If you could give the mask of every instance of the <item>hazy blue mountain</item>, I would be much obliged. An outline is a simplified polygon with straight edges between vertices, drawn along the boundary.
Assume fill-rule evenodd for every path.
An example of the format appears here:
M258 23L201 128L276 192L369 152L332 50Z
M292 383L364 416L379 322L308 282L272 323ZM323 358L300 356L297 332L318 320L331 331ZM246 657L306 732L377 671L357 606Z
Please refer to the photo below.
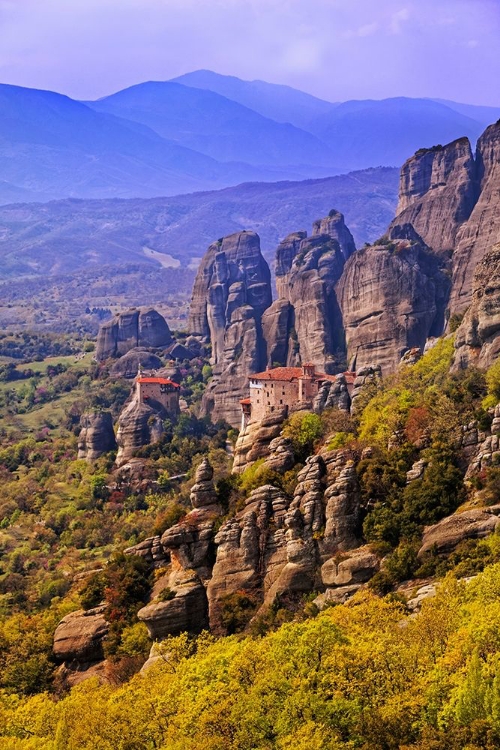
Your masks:
M261 80L245 81L234 76L222 75L209 70L197 70L172 79L175 82L188 86L213 91L254 110L259 113L278 122L288 122L307 130L310 121L330 111L335 105L329 102L288 86L269 83Z
M67 197L148 197L219 188L249 180L302 179L304 171L269 167L258 168L253 165L221 163L204 154L162 137L146 126L96 111L82 103L56 93L0 84L0 204L17 200L45 200ZM326 174L318 168L320 176Z
M330 146L334 154L335 163L352 169L380 165L400 165L418 149L446 143L462 136L468 136L473 144L484 129L482 124L440 103L427 99L417 99L398 97L378 101L374 100L349 101L339 105L326 114L319 116L309 128Z
M158 268L176 259L184 268L201 258L209 244L221 236L244 229L256 230L261 236L263 249L271 260L279 240L292 231L310 228L314 220L325 215L333 208L342 211L358 245L381 236L393 217L397 201L398 169L380 168L327 178L299 182L249 183L217 191L165 198L118 200L61 200L48 203L27 203L0 207L0 279L74 273L116 264L152 264Z
M475 105L460 103L444 99L433 99L433 101L440 103L461 114L480 122L485 127L497 121L500 117L500 106L498 107Z
M161 136L184 146L206 154L222 162L239 162L268 167L287 167L291 165L319 165L323 168L333 164L330 150L314 136L288 123L279 123L212 91L195 88L171 82L149 82L136 85L94 102L87 102L95 110L135 121L151 128Z

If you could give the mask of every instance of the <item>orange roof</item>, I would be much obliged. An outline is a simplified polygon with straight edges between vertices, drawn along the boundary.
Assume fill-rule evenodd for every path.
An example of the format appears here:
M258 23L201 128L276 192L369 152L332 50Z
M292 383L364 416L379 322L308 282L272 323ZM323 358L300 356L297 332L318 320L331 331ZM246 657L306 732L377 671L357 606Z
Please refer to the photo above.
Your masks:
M245 405L251 405L251 400L250 398L246 398L241 400L240 399L240 404Z
M289 382L304 377L304 372L302 367L278 367L259 373L250 375L250 379L260 380L285 381ZM336 376L319 372L315 372L312 377L316 380L327 380L333 382L336 380Z
M136 382L142 383L159 384L170 385L176 388L181 387L176 383L171 380L166 378L152 377L139 377Z

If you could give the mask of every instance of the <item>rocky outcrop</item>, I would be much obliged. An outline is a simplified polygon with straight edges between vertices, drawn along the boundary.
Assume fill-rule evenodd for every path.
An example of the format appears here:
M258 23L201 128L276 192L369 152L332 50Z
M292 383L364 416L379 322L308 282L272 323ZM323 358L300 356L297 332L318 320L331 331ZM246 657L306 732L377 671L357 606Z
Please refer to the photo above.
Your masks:
M316 398L313 405L313 412L320 414L326 409L335 408L349 413L351 406L351 399L346 374L340 373L336 378L334 382L326 381L320 387Z
M457 235L457 243L453 258L453 275L449 306L451 313L462 313L469 305L471 301L474 271L487 252L496 244L500 242L500 218L499 201L500 179L500 121L488 127L478 141L476 155L476 179L478 187L478 199L468 219L462 226Z
M500 523L500 505L487 508L467 511L447 517L436 524L425 529L422 541L422 545L418 553L419 558L431 551L436 554L447 554L451 552L463 541L469 539L478 539L483 538L493 533Z
M382 377L382 371L380 365L366 365L366 366L358 370L355 377L351 397L352 407L354 410L356 400L367 387L376 387Z
M152 601L138 612L138 616L146 625L151 637L156 640L185 631L200 632L208 625L208 603L206 593L206 584L211 578L214 559L214 549L215 523L222 512L213 481L213 468L205 458L197 469L190 495L192 510L179 522L165 531L160 540L156 537L152 538L149 544L139 549L127 550L147 558L170 560L167 572L156 583L152 593Z
M310 456L299 475L292 501L278 488L268 485L258 488L247 498L245 508L222 526L215 539L217 546L216 560L207 590L209 605L210 626L216 632L224 632L222 612L230 596L245 594L254 597L256 612L262 612L281 596L293 597L326 585L321 580L321 566L341 553L347 553L359 545L361 501L360 490L353 462L341 451L332 452L326 451L324 456ZM368 572L361 573L362 564L352 563L352 581L368 576Z
M82 610L70 613L63 618L56 629L54 636L53 651L55 659L59 662L63 662L76 668L102 661L104 657L103 648L103 641L110 629L104 617L105 607L101 606L86 611Z
M93 461L105 454L116 449L117 445L114 432L112 416L110 412L102 411L84 413L81 418L81 429L78 442L78 458Z
M469 218L476 200L476 169L470 144L467 138L461 138L449 144L419 151L412 157L406 161L401 170L398 207L392 225L411 224L427 245L436 253L450 253L454 250L458 231L463 223Z
M278 247L276 255L276 281L278 298L264 316L263 326L267 349L267 366L274 366L278 364L292 366L310 361L323 371L329 373L339 369L339 364L343 359L343 338L342 323L335 293L335 284L341 276L345 261L355 250L353 238L346 226L342 214L332 211L329 216L314 223L312 235L308 238L303 231L288 236Z
M118 446L117 463L122 464L130 458L142 447L159 441L164 432L162 415L154 408L144 403L140 403L134 399L124 408L119 417L116 441Z
M392 236L408 236L412 239L392 239L378 245L366 247L355 253L349 260L337 288L337 294L342 314L347 345L347 355L351 370L361 370L368 365L380 366L384 374L395 370L406 350L413 348L424 348L427 337L439 334L443 330L445 308L449 284L438 260L421 241L416 240L410 227L395 227Z
M240 473L257 460L269 456L271 443L280 436L282 427L288 413L286 409L268 414L262 421L249 422L240 432L235 447L233 467L233 473Z
M461 447L464 458L467 465L467 470L465 479L469 480L486 469L500 462L500 404L497 404L492 414L493 418L489 432L479 428L478 424L475 420L462 428Z
M351 586L364 583L371 579L378 572L380 565L379 558L374 554L368 546L363 546L347 554L340 555L336 558L329 559L321 568L321 575L323 583L328 587L338 587Z
M246 395L248 375L263 369L265 362L265 348L262 332L262 315L271 303L270 271L261 253L259 236L252 232L242 232L223 238L210 246L199 267L193 291L188 328L192 333L204 336L212 345L213 377L208 386L203 399L203 408L206 413L211 413L213 421L224 419L234 426L239 426L241 415L238 401Z
M458 369L474 366L485 369L489 367L498 356L500 352L500 242L484 256L475 269L471 304L464 317L456 333L455 340L456 355L454 361L454 367Z
M164 348L172 343L172 336L168 325L164 318L153 307L143 309L133 309L116 315L110 320L104 323L99 330L96 349L96 359L100 362L110 358L120 357L129 351L138 347L155 348Z
M121 378L132 379L136 377L140 368L149 371L159 370L162 366L162 362L160 358L144 348L133 348L114 362L110 370L110 376L114 378Z

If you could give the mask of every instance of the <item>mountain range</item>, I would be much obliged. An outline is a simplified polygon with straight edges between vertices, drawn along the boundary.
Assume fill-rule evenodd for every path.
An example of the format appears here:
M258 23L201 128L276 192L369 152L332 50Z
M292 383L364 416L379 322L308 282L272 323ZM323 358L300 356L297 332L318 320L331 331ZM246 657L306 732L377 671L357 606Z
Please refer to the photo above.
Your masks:
M170 81L141 83L93 102L79 102L61 94L2 84L0 92L0 203L43 201L62 198L147 198L223 188L249 181L270 182L324 177L374 166L398 166L419 147L430 147L465 135L474 143L486 124L500 117L500 108L482 107L439 100L399 98L374 101L327 102L289 87L219 75L208 71L197 71Z
M295 225L307 227L317 218L334 208L344 211L358 245L376 239L383 231L393 216L397 200L398 171L392 168L378 168L327 178L297 182L249 183L221 190L166 198L110 200L84 200L68 199L43 203L16 204L0 207L0 280L31 276L44 277L64 273L73 273L103 266L137 263L159 266L185 267L194 266L215 238L237 231L251 229L260 233L264 253L273 252L280 239Z

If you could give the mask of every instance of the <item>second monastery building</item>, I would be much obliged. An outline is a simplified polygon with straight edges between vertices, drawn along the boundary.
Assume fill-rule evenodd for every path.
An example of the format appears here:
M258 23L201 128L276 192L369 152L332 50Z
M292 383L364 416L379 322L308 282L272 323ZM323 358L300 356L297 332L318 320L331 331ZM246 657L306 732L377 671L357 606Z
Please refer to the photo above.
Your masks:
M314 365L309 363L299 367L278 367L259 373L251 375L249 381L250 397L241 401L243 417L243 422L260 421L268 414L274 411L291 409L300 404L309 404L315 399L322 384L326 381L334 383L337 376L317 372ZM354 373L344 373L347 378L348 385L352 386L354 379Z

